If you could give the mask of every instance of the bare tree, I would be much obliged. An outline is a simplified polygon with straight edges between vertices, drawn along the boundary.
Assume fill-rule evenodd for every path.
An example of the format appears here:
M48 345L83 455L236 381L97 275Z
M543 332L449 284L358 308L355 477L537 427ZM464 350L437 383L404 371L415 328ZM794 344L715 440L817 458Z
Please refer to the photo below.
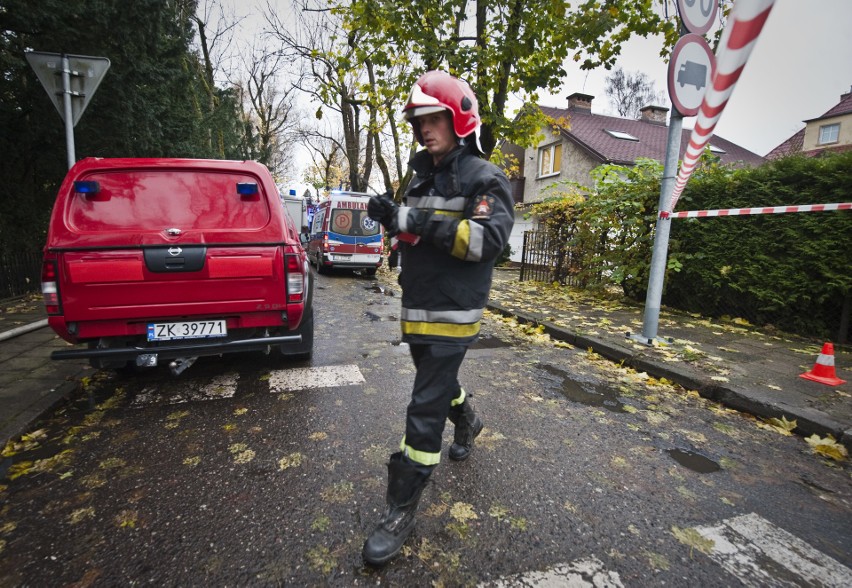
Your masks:
M292 148L298 123L293 87L285 83L282 79L286 75L282 55L262 47L253 46L244 58L243 69L245 76L244 88L257 146L257 160L270 168L274 175L280 175L293 165Z
M624 71L620 66L606 77L605 92L611 103L620 116L635 119L639 117L641 108L653 103L661 105L667 102L662 92L657 92L653 81L649 79L647 75L641 72L629 73Z
M374 87L369 81L373 71L371 63L364 63L356 56L360 40L357 32L346 32L341 26L340 18L325 7L326 3L316 3L309 0L291 0L292 14L282 15L268 3L264 16L270 36L281 44L280 53L289 61L300 63L299 89L321 105L316 118L321 119L325 110L339 115L343 135L340 147L347 160L348 177L347 188L356 191L365 191L370 184L374 163L380 168L387 190L392 188L392 174L382 151L380 131L388 121L385 102L370 94L368 89ZM401 161L395 166L401 171Z

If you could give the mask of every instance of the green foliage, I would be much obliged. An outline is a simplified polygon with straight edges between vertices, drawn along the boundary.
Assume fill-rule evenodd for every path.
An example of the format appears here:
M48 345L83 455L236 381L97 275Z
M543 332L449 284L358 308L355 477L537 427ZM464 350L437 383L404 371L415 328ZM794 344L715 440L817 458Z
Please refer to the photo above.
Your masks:
M672 222L671 239L679 243L683 269L679 274L668 276L664 303L708 314L723 308L725 314L746 318L756 324L770 324L788 331L829 338L837 337L843 303L852 293L852 246L852 213L838 212L797 213L676 220ZM706 170L690 180L677 208L686 210L848 202L852 189L852 152L815 158L797 156L776 160L756 169L731 170L717 167Z
M604 290L617 285L629 296L642 299L647 285L656 212L656 204L659 198L662 167L658 162L648 159L639 159L634 167L603 165L593 170L594 188L583 197L581 187L570 182L554 185L556 195L534 206L532 211L544 222L552 242L560 243L559 268L553 278L561 283L568 276L584 288Z
M499 0L471 5L464 0L413 0L401 3L394 0L342 0L334 4L334 11L342 16L351 39L358 35L358 54L361 61L367 57L377 66L377 82L393 95L406 96L418 73L431 69L443 69L470 82L477 96L483 121L482 136L483 147L489 155L500 137L520 145L528 145L541 126L533 109L523 110L516 118L506 111L509 93L522 95L534 103L540 90L555 91L563 84L566 74L563 64L569 58L582 63L584 70L601 65L611 67L621 50L623 42L635 34L645 36L662 32L669 48L677 39L675 19L665 20L655 1L611 0L605 3L589 0L578 3L548 0ZM405 75L384 75L401 60L411 64Z
M663 298L664 305L712 316L740 317L761 325L770 324L790 332L844 340L839 331L843 306L852 295L852 213L842 211L672 220ZM656 161L639 159L634 167L604 165L593 170L594 188L582 198L580 186L566 182L550 187L551 196L531 209L543 223L558 259L551 279L564 283L569 276L576 285L597 291L619 287L626 296L638 301L645 300L663 168ZM852 152L813 158L797 156L770 162L759 168L736 169L720 165L707 151L680 199L678 209L693 210L847 202L852 191Z

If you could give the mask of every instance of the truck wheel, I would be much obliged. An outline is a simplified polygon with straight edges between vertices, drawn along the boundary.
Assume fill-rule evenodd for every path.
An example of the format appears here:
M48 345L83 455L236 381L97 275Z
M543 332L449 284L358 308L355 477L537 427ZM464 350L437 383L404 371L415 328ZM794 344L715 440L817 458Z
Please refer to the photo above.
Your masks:
M279 347L280 354L288 359L303 360L310 360L312 357L314 333L314 314L312 307L306 317L305 315L298 329L292 333L302 335L302 341L297 344L281 344Z

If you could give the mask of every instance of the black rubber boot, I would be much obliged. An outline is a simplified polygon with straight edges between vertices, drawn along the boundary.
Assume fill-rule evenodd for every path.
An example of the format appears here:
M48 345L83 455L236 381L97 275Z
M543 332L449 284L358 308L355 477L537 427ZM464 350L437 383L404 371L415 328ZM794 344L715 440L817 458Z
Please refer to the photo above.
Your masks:
M463 461L468 458L473 448L475 438L479 435L483 428L483 424L480 418L475 414L471 403L470 396L461 405L451 408L448 419L455 425L454 437L454 441L448 452L449 458L456 461Z
M433 467L421 465L408 459L400 451L392 455L388 464L388 485L386 498L387 504L381 520L364 545L362 553L364 560L371 565L383 565L397 554L414 528L417 505L431 473Z

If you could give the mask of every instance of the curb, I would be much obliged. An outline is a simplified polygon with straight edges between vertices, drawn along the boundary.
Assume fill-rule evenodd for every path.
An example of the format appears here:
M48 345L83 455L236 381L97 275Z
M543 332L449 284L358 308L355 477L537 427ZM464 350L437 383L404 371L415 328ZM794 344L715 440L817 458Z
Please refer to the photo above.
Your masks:
M591 349L607 359L646 373L656 378L665 378L687 389L697 391L701 397L718 402L733 409L763 418L794 417L797 422L796 433L802 436L830 434L838 441L852 451L852 431L823 413L805 408L774 404L750 397L707 378L703 378L679 369L659 364L630 349L600 339L578 335L541 319L533 314L520 311L514 311L495 303L488 302L487 309L506 317L514 318L520 322L543 326L546 333L554 339L563 341L582 349Z
M32 428L44 415L69 398L79 384L78 380L64 382L40 398L15 417L11 419L8 428L4 427L0 436L0 443L4 446L9 440L18 438L29 432Z

